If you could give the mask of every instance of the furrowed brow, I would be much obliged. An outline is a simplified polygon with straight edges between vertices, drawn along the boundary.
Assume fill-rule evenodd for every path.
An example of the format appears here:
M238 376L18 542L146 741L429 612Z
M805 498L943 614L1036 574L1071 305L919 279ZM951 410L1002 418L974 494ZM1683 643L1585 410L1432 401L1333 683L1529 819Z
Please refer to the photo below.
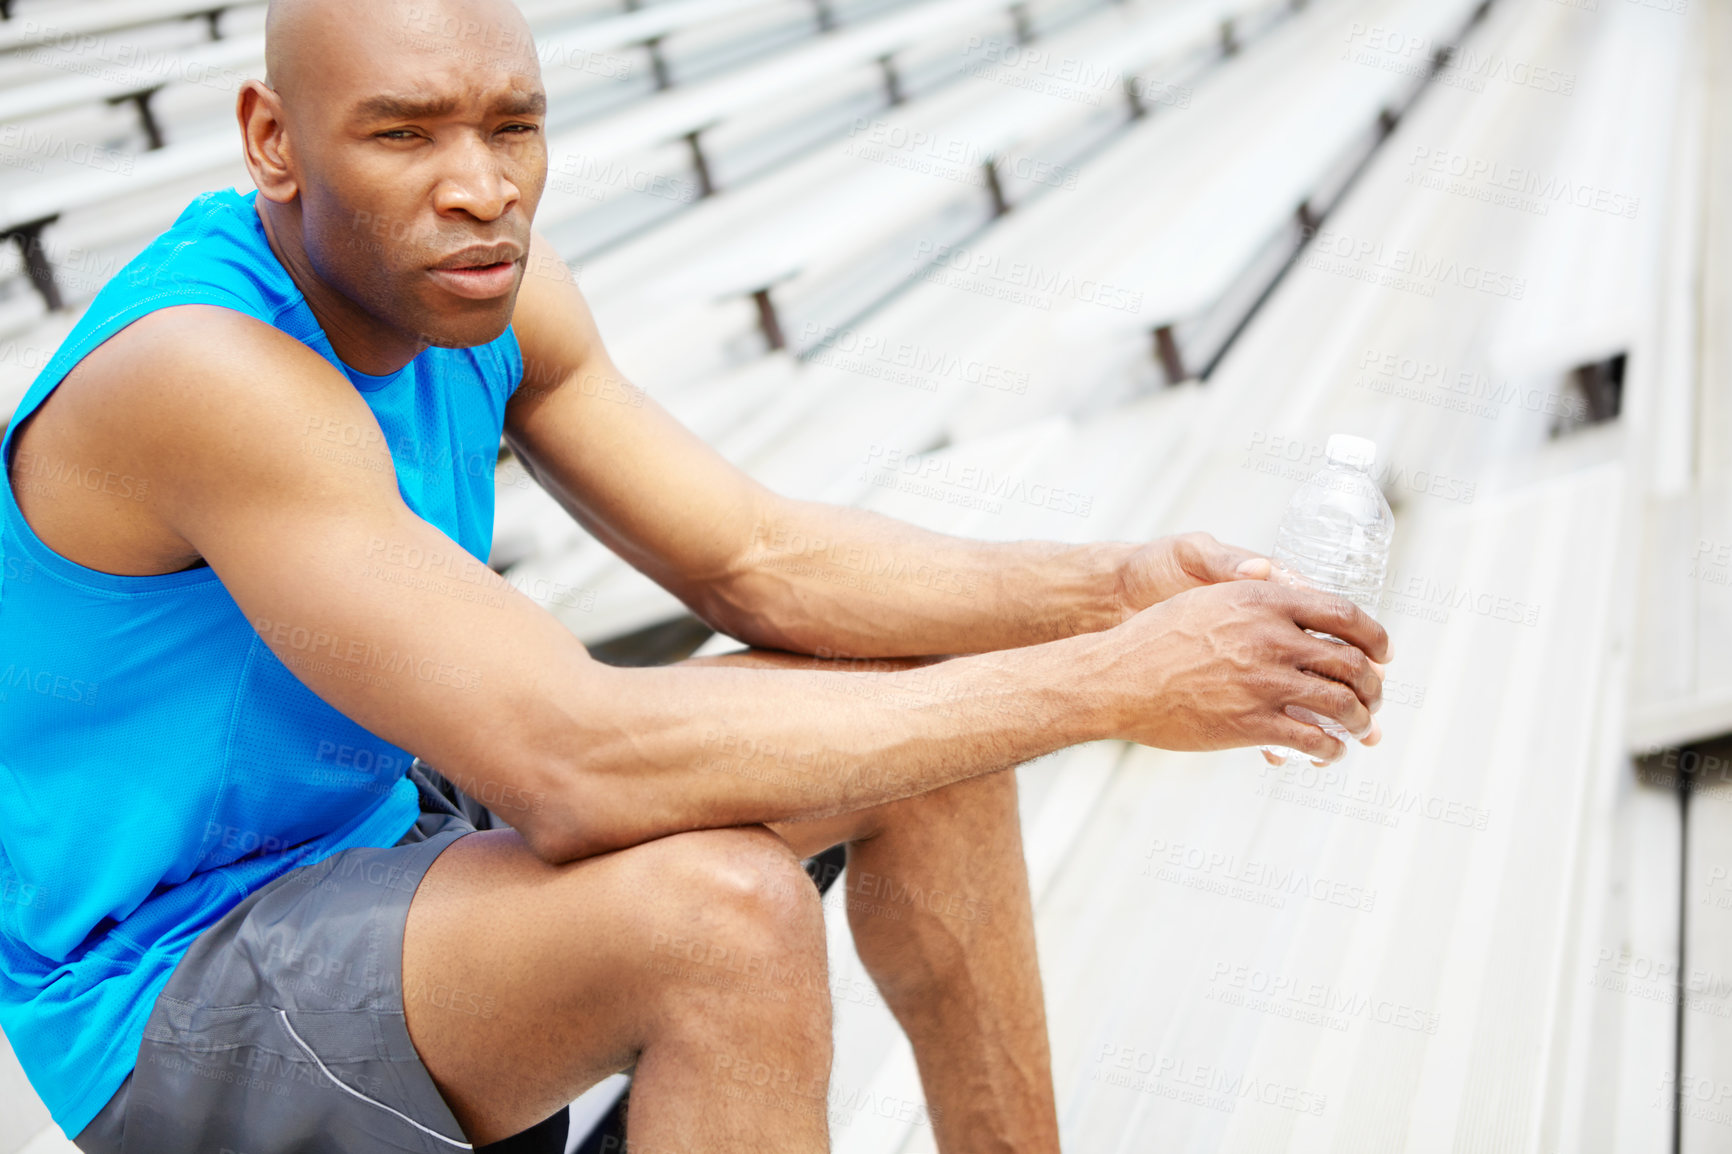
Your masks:
M457 108L457 102L449 98L418 98L387 95L377 95L361 101L355 108L355 119L366 121L438 119L449 115Z
M511 116L541 116L545 114L548 102L544 91L513 92L497 103L496 108L501 114Z
M386 95L377 95L361 101L356 107L354 115L357 120L368 122L434 120L452 116L460 107L462 102L450 97L421 98ZM540 116L546 113L547 101L545 93L540 91L526 92L514 91L498 99L493 106L495 114L511 116Z

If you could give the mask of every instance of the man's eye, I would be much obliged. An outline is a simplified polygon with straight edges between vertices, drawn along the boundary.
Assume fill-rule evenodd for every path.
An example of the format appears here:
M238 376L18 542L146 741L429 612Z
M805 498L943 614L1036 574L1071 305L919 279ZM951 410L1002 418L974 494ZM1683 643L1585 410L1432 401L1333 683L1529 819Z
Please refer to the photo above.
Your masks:
M415 135L411 130L389 130L376 134L380 139L397 140L406 140L413 139Z
M537 126L529 124L515 124L506 126L500 131L517 134L531 134L539 131Z

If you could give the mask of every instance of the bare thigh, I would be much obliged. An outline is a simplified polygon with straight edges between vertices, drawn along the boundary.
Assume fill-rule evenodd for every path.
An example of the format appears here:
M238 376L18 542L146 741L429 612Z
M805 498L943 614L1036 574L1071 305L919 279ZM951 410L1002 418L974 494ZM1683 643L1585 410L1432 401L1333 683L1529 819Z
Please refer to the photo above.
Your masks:
M538 858L513 830L488 831L464 837L444 852L423 879L410 907L404 942L404 1000L409 1032L421 1058L473 1142L495 1141L536 1123L609 1074L631 1067L657 1046L682 1052L680 1059L661 1058L658 1068L702 1065L705 1036L726 1035L738 1042L741 1024L765 1020L778 1034L765 1045L821 1054L827 1071L829 1046L822 920L816 892L786 843L761 826L680 834L595 858L555 865ZM705 958L748 957L764 972L798 976L796 996L752 1005L752 988L703 972Z

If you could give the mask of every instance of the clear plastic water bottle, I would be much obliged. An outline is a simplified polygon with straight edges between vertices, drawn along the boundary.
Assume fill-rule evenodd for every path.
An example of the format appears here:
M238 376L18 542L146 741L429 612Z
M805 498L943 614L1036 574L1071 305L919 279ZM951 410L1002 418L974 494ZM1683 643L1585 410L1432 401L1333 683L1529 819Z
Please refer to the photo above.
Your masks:
M1328 438L1325 465L1294 494L1278 531L1271 558L1277 567L1275 579L1305 585L1346 598L1374 617L1381 596L1393 534L1393 515L1371 473L1377 447L1369 439L1339 434ZM1352 736L1335 721L1299 707L1289 707L1289 715L1318 726L1343 742ZM1264 751L1287 761L1309 760L1309 755L1283 747L1267 746ZM1346 644L1333 637L1313 631L1315 635Z

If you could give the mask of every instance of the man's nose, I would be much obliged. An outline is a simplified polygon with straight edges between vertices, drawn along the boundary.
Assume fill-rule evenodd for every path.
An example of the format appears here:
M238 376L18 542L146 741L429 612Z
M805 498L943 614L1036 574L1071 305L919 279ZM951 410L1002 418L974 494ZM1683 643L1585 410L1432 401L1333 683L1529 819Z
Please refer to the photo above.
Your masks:
M503 216L521 200L521 191L507 172L507 158L479 138L467 136L460 145L455 145L449 164L435 191L435 207L440 212L462 211L481 221L490 222Z

